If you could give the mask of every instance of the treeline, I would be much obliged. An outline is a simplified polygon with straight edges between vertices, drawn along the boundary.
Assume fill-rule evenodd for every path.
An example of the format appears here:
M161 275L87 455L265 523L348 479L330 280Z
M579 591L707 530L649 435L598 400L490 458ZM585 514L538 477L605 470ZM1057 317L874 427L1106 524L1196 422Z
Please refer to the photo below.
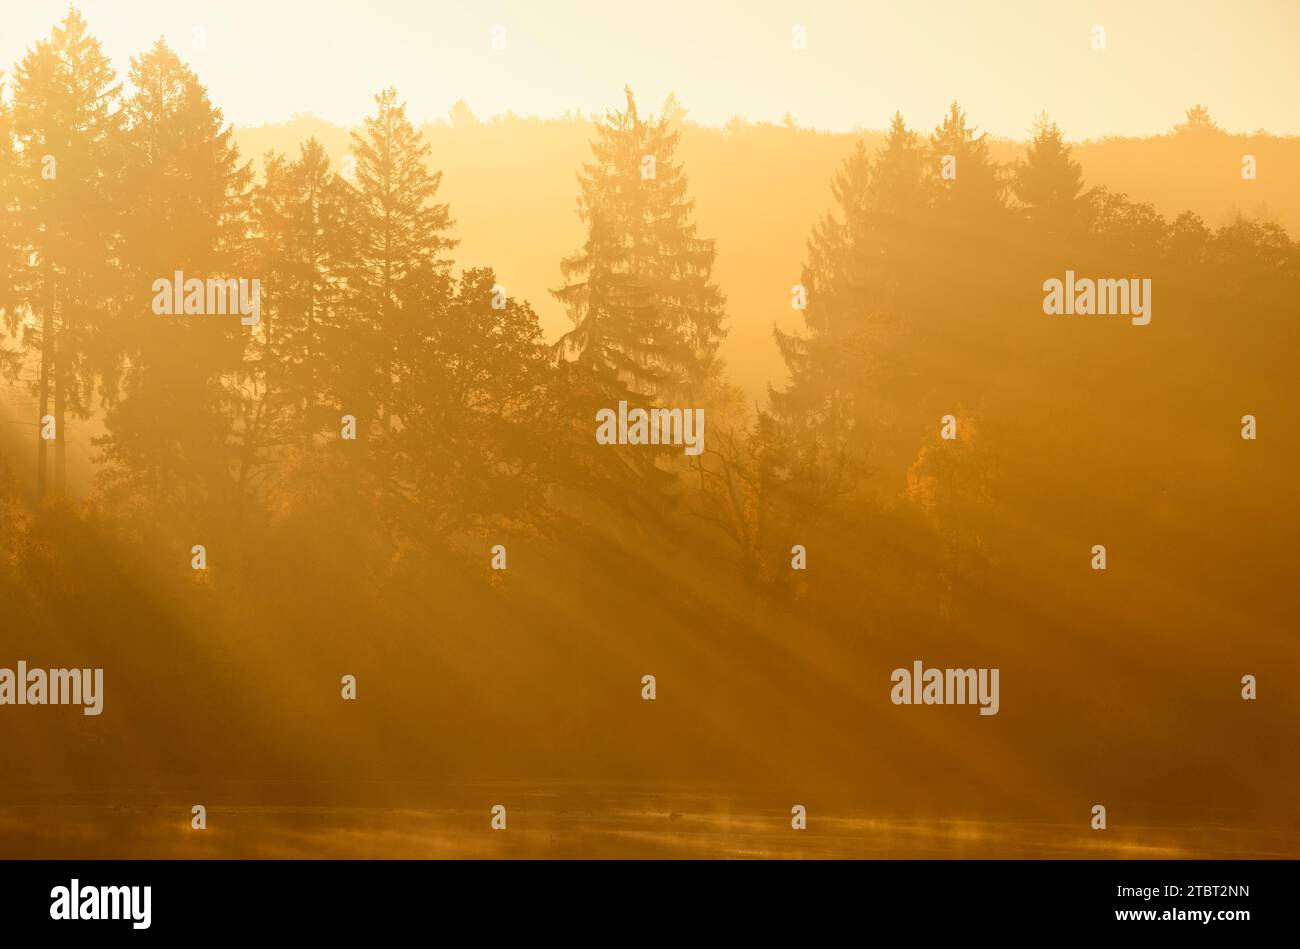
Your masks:
M828 203L827 183L860 140L872 154L883 145L888 129L835 132L820 131L795 124L733 121L719 127L695 123L691 112L670 100L656 106L682 134L677 153L688 171L700 232L715 240L721 252L714 273L735 316L720 351L728 366L728 375L752 400L765 399L768 382L784 381L784 365L770 333L773 316L789 331L798 321L788 305L788 289L797 278L806 238ZM490 263L511 293L531 301L549 341L570 325L561 305L547 292L557 284L556 254L535 255L534 247L569 248L580 244L582 229L573 211L575 164L591 136L591 120L585 117L525 118L509 115L478 119L455 107L447 119L418 125L445 176L439 193L456 211L457 260L464 265ZM1300 138L1266 134L1233 135L1206 121L1182 121L1182 112L1169 117L1170 132L1139 138L1111 138L1073 143L1072 156L1081 163L1087 184L1138 197L1170 220L1191 209L1213 228L1229 223L1239 214L1280 223L1294 236L1300 228L1300 181L1286 171L1300 163ZM302 115L279 124L235 129L241 151L255 159L271 149L296 154L299 142L315 136L336 164L347 157L348 130L324 120ZM991 158L1008 167L1023 159L1028 142L989 137ZM1243 155L1255 158L1259 174L1251 180L1241 176ZM923 133L942 116L908 115ZM1024 115L1025 140L1030 134L1032 115Z
M162 41L131 62L129 98L75 10L14 71L12 103L6 110L7 325L17 350L7 352L10 379L28 382L47 424L37 442L38 497L66 490L65 451L71 425L103 410L100 482L103 499L121 507L148 506L158 524L238 529L247 510L285 485L284 472L346 465L348 479L364 478L393 505L394 523L444 535L516 517L527 519L541 487L569 472L538 470L567 436L554 430L557 401L597 393L597 400L697 390L715 375L724 300L711 279L713 245L694 236L684 176L671 158L676 139L665 120L640 121L629 92L627 112L612 114L581 183L580 213L591 235L582 250L562 262L565 284L555 292L573 314L574 330L554 349L545 346L529 304L506 297L489 268L455 272L452 212L436 199L441 176L393 89L376 96L376 111L354 135L346 169L332 169L318 141L306 141L296 157L267 153L259 181L232 143L232 133L197 78ZM261 322L251 331L228 320L159 317L151 308L155 280L259 279ZM347 425L360 432L355 450L337 445ZM651 175L643 174L643 154L660 161Z
M115 740L117 780L162 770L309 776L360 767L374 773L723 777L796 771L834 795L872 785L878 801L920 803L935 761L908 748L972 740L986 755L943 758L973 800L1007 801L1006 773L1031 782L1139 773L1176 795L1137 732L1096 739L1115 694L1155 727L1204 694L1230 625L1257 663L1279 660L1296 594L1256 568L1294 568L1294 366L1300 249L1279 225L1243 220L1212 230L1190 212L1168 222L1148 205L1087 185L1059 129L1044 117L1022 162L1003 166L957 105L925 136L896 117L880 150L857 147L830 185L831 208L813 233L791 296L803 326L775 334L791 378L755 407L729 382L718 348L732 314L714 274L718 248L698 231L672 116L641 116L633 98L594 125L591 154L577 169L581 247L536 249L559 261L556 291L573 329L548 346L529 303L509 296L491 269L456 269L455 209L440 203L438 162L388 89L336 169L313 139L294 155L266 154L257 179L199 80L163 42L131 61L129 97L75 10L14 69L0 124L5 372L31 390L57 437L33 438L42 504L25 506L5 473L0 570L6 624L32 663L112 665L131 714ZM968 734L979 718L889 729L887 670L915 658L1001 668L1017 688L996 736ZM1043 315L1043 281L1070 271L1096 278L1152 279L1152 324ZM595 444L595 412L619 404L705 408L705 451ZM261 322L152 313L153 282L178 270L188 278L259 278ZM100 422L98 491L86 505L67 501L64 451L70 427ZM653 671L679 696L651 723L623 693ZM57 773L65 745L22 732L0 738ZM1207 717L1202 760L1226 760L1229 725ZM336 682L356 673L369 700L358 713L339 709ZM1086 567L1094 543L1113 551L1104 587ZM1144 675L1163 662L1182 670L1143 693ZM1257 445L1239 437L1244 414L1262 420ZM1280 727L1273 719L1245 743L1261 750ZM1075 688L1042 675L1062 666L1081 676ZM183 693L184 727L160 726ZM184 686L159 687L163 670L186 670ZM207 570L190 570L194 544L207 548ZM490 569L494 546L506 549L507 570ZM957 439L940 439L943 417L955 418ZM267 728L268 706L293 712Z

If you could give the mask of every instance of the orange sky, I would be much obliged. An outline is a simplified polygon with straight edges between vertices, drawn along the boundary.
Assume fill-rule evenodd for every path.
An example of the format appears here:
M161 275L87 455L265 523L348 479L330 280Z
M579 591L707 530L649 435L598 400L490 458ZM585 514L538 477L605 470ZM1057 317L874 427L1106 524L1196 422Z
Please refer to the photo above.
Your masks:
M621 104L623 84L630 82L643 102L658 103L674 89L694 120L717 125L735 114L777 122L788 111L803 125L836 130L883 127L896 108L916 127L930 128L953 97L997 136L1022 137L1035 114L1047 109L1073 139L1168 131L1192 102L1203 102L1226 130L1300 134L1300 59L1294 55L1294 38L1300 34L1300 4L1292 0L1077 2L932 0L912 3L829 0L715 0L706 4L681 0L436 3L429 0L282 0L83 0L81 8L122 75L130 58L162 35L194 66L229 120L245 126L280 121L302 111L350 125L371 111L373 92L388 84L397 85L417 121L439 119L460 98L482 117L505 112L548 116ZM0 37L0 68L7 70L68 9L66 0L9 3ZM1091 29L1099 23L1108 31L1105 51L1091 49ZM791 49L796 24L807 30L807 50ZM492 30L505 26L506 49L492 49Z

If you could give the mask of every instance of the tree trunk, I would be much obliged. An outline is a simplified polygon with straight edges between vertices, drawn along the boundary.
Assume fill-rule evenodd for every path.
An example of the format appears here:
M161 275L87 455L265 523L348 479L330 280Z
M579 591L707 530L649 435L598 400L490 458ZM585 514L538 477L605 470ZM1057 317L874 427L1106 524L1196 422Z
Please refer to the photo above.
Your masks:
M51 354L54 359L53 372L54 394L54 411L56 436L54 448L55 459L54 492L59 495L66 494L66 401L68 381L66 369L59 361L56 346L51 346Z
M38 500L44 499L46 491L47 444L45 437L45 422L49 408L49 334L47 326L43 332L39 387L39 422L37 428L37 458L36 491Z
M39 406L40 420L38 427L37 462L37 475L36 490L38 500L44 499L47 489L47 458L48 446L45 436L45 420L49 414L51 373L54 356L54 285L47 265L46 270L49 293L42 330L41 360L39 374ZM62 433L58 430L56 421L55 438L61 440Z

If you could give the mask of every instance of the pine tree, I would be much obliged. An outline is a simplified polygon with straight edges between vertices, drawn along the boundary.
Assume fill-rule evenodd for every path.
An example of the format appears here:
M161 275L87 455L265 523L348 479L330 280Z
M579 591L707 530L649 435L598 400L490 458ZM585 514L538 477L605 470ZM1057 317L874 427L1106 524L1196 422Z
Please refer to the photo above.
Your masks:
M664 119L673 126L680 128L685 122L689 111L682 105L675 92L670 91L666 97L661 107L661 114Z
M923 287L926 336L919 341L918 377L944 378L951 394L935 396L950 400L960 390L975 403L973 389L990 381L970 355L992 345L989 316L1002 307L1015 306L1021 281L1015 267L1022 245L1016 222L1007 205L1008 177L1005 169L993 159L987 134L979 134L955 102L928 142L927 164L935 187L935 199L928 239L931 264ZM945 156L955 176L943 177ZM961 300L979 301L981 305L961 305Z
M314 137L301 146L299 158L291 162L276 154L266 156L263 181L253 192L253 259L263 281L263 309L268 321L260 338L265 345L257 358L264 362L266 393L293 441L301 441L320 431L327 417L324 408L327 391L335 371L334 349L339 339L344 275L352 266L352 245L348 214L348 185L332 171L322 145Z
M774 330L776 341L791 378L785 390L770 391L775 414L805 436L805 450L825 456L841 457L851 422L852 409L845 400L846 363L852 339L861 333L868 315L870 289L856 242L865 232L872 164L864 144L859 140L832 182L831 192L839 213L828 212L815 228L808 242L808 258L801 272L800 285L807 297L804 312L804 335Z
M239 319L180 315L162 316L152 313L153 283L182 271L185 279L252 279L240 271L242 243L248 229L247 191L252 172L240 162L231 130L195 75L161 39L149 52L131 60L130 80L135 92L126 104L125 189L130 198L124 222L123 264L126 273L123 312L117 343L123 368L108 387L107 435L103 440L109 486L147 493L157 505L172 503L180 511L221 519L221 496L233 491L228 476L233 465L230 434L239 394L231 389L250 338L260 327L244 327Z
M452 126L458 128L466 128L480 124L479 120L462 98L454 103L449 112L449 121Z
M1208 108L1199 103L1185 111L1185 121L1176 125L1174 131L1181 134L1192 133L1205 133L1221 131L1218 125L1212 120Z
M390 88L376 95L377 114L366 119L364 133L352 133L351 151L356 161L356 184L352 193L352 227L356 244L355 259L346 274L349 293L344 357L352 369L337 380L340 397L359 419L376 417L385 433L401 415L401 380L412 372L408 358L427 321L436 318L447 297L451 260L441 256L458 242L447 236L452 224L447 204L435 203L442 172L430 172L427 163L430 148L409 121L395 90Z
M17 158L14 148L11 110L6 100L4 74L0 71L0 322L11 335L16 335L22 318L17 285L21 262L18 226L19 203L17 191ZM21 366L21 353L0 346L0 377L12 378Z
M683 169L673 158L680 136L666 117L641 119L630 89L626 89L627 110L609 113L596 127L592 161L579 173L579 216L588 229L583 250L560 263L565 285L553 293L568 309L574 328L559 341L558 350L613 391L630 391L648 396L697 391L717 369L716 353L724 333L725 299L711 276L716 253L713 242L698 237Z
M1039 238L1045 235L1076 236L1087 228L1090 204L1084 190L1081 165L1071 158L1071 149L1056 124L1043 115L1034 122L1032 140L1026 150L1025 157L1016 165L1012 188L1032 229Z
M925 171L925 155L915 135L896 114L884 145L873 159L860 141L831 184L836 211L826 215L810 237L808 258L800 278L807 297L804 334L774 332L791 379L787 388L771 392L773 413L786 426L811 496L830 496L866 473L870 456L882 452L882 432L896 426L897 413L910 401L909 381L915 372L904 354L912 350L919 323L928 316L924 274L930 265L929 226L934 189Z
M954 102L938 127L934 130L929 143L929 163L937 177L946 157L952 158L955 177L942 180L935 197L937 210L959 238L970 237L969 232L1002 220L1005 209L1004 199L1005 183L999 167L992 159L986 134L977 135L975 127L969 125L965 112Z
M15 69L12 120L18 150L11 201L19 251L19 270L15 284L17 303L33 316L23 330L23 346L39 350L39 376L35 386L41 418L52 413L56 424L54 490L64 490L68 415L87 417L94 374L93 341L109 309L114 278L116 172L120 157L119 85L108 60L77 10L71 10L47 40L39 41ZM38 435L37 491L42 495L47 487L47 442Z

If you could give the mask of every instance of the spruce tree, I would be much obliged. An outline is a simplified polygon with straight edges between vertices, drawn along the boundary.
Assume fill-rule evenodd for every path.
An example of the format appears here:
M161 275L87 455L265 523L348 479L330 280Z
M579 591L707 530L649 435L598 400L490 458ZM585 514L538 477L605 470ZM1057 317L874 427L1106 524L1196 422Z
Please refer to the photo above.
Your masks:
M250 169L241 163L231 130L195 75L161 39L149 52L131 60L130 79L135 92L126 104L125 190L131 196L124 222L124 305L118 341L122 370L108 389L107 436L103 439L108 483L196 513L205 500L216 500L231 489L228 477L233 463L230 434L239 399L232 387L251 337L263 327L243 326L239 318L153 314L154 281L182 272L185 279L250 279L257 275L242 271ZM215 505L203 505L208 517L223 516Z
M953 178L941 179L936 194L937 208L954 239L965 240L991 223L1001 222L1003 216L1005 183L1000 167L992 159L986 134L977 134L974 126L969 125L965 113L955 101L930 138L928 159L935 175L939 175L945 158L950 157L955 174Z
M452 261L443 255L458 243L447 235L453 223L447 205L435 202L442 174L428 170L429 147L410 122L394 88L376 95L376 114L366 119L364 131L352 133L351 152L356 162L356 184L351 190L351 224L356 253L346 273L348 289L347 314L340 356L348 367L335 382L341 399L357 418L378 418L382 432L390 431L401 414L401 381L411 373L410 356L428 320L434 320L447 299Z
M699 391L716 368L716 353L724 333L725 299L711 276L716 252L712 241L698 238L684 172L674 155L681 133L670 126L669 118L640 118L631 90L626 88L627 110L609 112L596 128L592 159L579 174L578 214L588 230L583 250L560 263L565 285L553 293L567 308L574 327L560 340L557 350L613 390L652 396Z
M0 322L10 335L16 335L22 316L17 285L21 259L18 223L19 204L17 190L17 158L14 148L11 110L6 100L4 72L0 72ZM20 353L0 347L0 377L12 377L21 366Z
M770 391L775 414L803 435L807 451L839 454L851 423L851 409L845 401L846 366L844 361L851 339L860 333L867 317L867 295L870 291L856 242L864 233L872 165L864 144L859 140L832 182L831 190L838 212L828 212L816 226L808 242L808 257L802 269L799 284L806 295L803 333L787 333L774 328L775 339L791 379L786 389Z
M1033 232L1040 239L1044 236L1076 237L1088 227L1089 199L1084 190L1081 165L1071 158L1071 149L1057 125L1042 114L1034 123L1032 139L1022 160L1017 163L1012 183L1012 189Z
M1020 272L1023 246L1016 219L1007 205L1009 177L1006 169L993 159L987 134L979 134L955 101L929 139L927 163L934 185L935 200L928 239L930 263L922 291L923 337L916 341L918 379L931 379L928 406L916 405L929 419L950 410L958 397L978 406L982 389L999 381L986 370L999 357L998 349L1007 343L1005 335L997 331L993 314L1019 306L1025 281ZM945 158L949 158L954 177L944 177Z
M115 204L120 142L119 84L108 60L78 11L71 9L49 37L31 48L15 70L12 113L13 132L18 150L11 168L13 187L10 199L19 258L10 306L20 306L33 317L22 335L23 347L40 351L36 387L40 417L55 416L55 490L64 490L68 416L88 416L94 373L94 340L110 308L116 240ZM37 494L47 488L47 441L38 435Z
M314 138L301 145L299 157L291 162L273 153L265 158L263 182L253 191L252 257L263 282L263 308L267 318L257 359L263 364L266 393L290 440L301 442L317 433L334 414L325 411L327 389L337 369L334 350L338 342L344 287L343 276L351 267L351 231L348 225L348 186L331 168L322 145Z
M884 436L907 408L914 386L915 368L907 355L926 315L923 273L930 265L929 226L934 190L917 136L895 114L886 142L873 159L860 141L836 175L831 190L836 207L814 228L800 282L807 295L803 333L774 332L790 377L787 387L771 392L773 414L785 425L810 495L831 495L861 477L887 450Z

